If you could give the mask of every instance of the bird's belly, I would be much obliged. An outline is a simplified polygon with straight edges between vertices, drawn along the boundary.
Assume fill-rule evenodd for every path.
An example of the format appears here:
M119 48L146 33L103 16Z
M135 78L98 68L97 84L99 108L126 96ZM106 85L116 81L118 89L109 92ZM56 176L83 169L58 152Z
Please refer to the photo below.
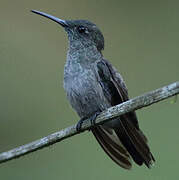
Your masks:
M90 75L91 76L75 77L72 80L68 82L64 82L64 86L67 93L67 97L70 103L75 110L81 118L86 117L88 117L92 115L96 112L98 112L102 111L106 109L110 106L107 101L104 95L101 87L99 83L94 76ZM68 86L65 86L65 84L68 84Z

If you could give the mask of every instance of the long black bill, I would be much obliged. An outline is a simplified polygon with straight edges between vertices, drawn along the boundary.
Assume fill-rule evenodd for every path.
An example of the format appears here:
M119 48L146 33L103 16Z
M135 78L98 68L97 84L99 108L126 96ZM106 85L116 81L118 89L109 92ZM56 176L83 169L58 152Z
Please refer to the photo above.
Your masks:
M31 10L31 12L32 12L39 15L43 16L56 22L62 26L65 27L69 26L68 25L65 20L60 19L56 17L43 12L38 11L34 10Z

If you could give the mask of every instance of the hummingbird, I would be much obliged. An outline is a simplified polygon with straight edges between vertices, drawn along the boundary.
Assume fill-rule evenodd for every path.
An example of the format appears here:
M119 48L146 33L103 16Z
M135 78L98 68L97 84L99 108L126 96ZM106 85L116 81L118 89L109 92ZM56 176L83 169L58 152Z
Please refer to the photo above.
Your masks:
M64 87L69 101L72 107L77 113L81 119L77 124L77 130L80 130L81 125L86 119L91 118L91 122L95 123L95 118L103 111L111 107L126 101L129 100L128 90L122 77L111 63L103 57L102 51L104 50L104 38L102 33L98 27L93 23L87 20L63 20L43 12L32 10L32 12L45 17L54 21L63 27L67 34L69 44L64 72ZM94 125L91 130L97 141L109 157L117 164L123 168L127 169L131 169L133 160L139 166L145 164L149 169L155 161L155 160L147 143L147 139L143 132L141 131L135 111L133 111L112 119L112 120L101 125Z

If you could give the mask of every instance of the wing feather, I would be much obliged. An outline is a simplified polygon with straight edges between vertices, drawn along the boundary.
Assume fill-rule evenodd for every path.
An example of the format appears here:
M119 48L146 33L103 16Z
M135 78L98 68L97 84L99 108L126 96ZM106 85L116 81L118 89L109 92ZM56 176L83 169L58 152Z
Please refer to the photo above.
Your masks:
M129 112L124 115L117 118L113 121L115 125L106 124L96 127L92 131L97 140L107 154L118 164L123 168L130 169L132 165L130 159L130 155L134 161L139 165L145 163L147 167L150 167L153 161L155 161L153 156L147 143L147 139L141 130L140 130L136 114L135 112ZM99 83L100 83L104 93L104 95L108 101L112 106L116 105L128 100L128 92L125 84L121 76L115 69L108 61L103 59L97 62L97 67L98 77Z
M122 144L117 144L113 138L115 137L114 135L110 135L106 132L105 131L102 127L99 126L94 128L93 127L92 131L97 140L103 149L109 156L112 160L120 166L126 169L131 169L132 166L130 157L128 153Z

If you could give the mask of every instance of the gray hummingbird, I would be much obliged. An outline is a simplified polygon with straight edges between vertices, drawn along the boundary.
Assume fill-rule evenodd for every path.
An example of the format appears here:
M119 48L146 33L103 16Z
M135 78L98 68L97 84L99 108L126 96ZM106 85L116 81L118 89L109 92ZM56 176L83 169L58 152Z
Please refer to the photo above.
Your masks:
M32 12L50 19L58 23L64 28L68 35L69 45L67 54L67 58L64 70L64 88L66 92L68 100L81 119L77 125L77 130L80 130L81 125L86 118L91 118L93 124L97 115L108 108L129 100L127 88L123 79L111 63L104 58L102 52L104 48L104 38L101 32L97 26L89 21L85 20L63 20L40 11L32 10ZM145 164L149 169L155 160L147 143L147 138L140 129L136 115L137 114L133 111L119 117L115 118L108 122L101 125L95 125L90 129L100 145L111 159L120 166L126 169L130 169L132 166L132 160L139 165Z

